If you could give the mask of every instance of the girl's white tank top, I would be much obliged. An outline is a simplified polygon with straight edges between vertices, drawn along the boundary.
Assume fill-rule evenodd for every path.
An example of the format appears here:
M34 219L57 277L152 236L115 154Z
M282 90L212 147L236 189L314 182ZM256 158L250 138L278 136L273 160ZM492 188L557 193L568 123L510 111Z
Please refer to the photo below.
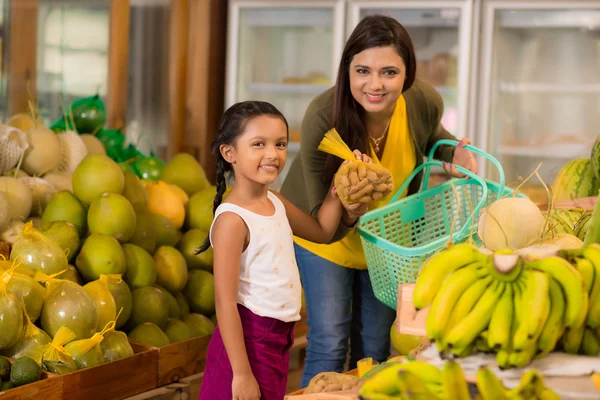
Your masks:
M293 234L286 214L285 207L278 197L269 191L268 197L274 205L275 211L272 216L263 216L247 210L239 206L229 203L223 203L217 208L210 234L212 244L212 227L219 216L226 212L234 213L243 219L250 233L249 244L241 256L239 281L237 302L258 315L277 319L286 322L296 321L300 319L301 299L301 284L293 244Z

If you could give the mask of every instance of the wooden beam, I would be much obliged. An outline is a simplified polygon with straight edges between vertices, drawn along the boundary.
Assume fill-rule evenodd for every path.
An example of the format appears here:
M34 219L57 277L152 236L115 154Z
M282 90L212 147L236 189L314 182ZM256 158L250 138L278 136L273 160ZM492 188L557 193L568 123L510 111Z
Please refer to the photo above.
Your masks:
M107 113L106 128L111 129L125 127L127 114L128 82L128 62L129 40L130 18L130 0L111 0L110 11L109 54L108 87L107 99L106 103Z
M171 0L169 43L169 142L168 157L170 157L175 153L182 151L184 146L186 111L185 105L186 101L188 45L189 29L189 15L188 0Z
M188 71L188 90L186 100L186 125L185 148L198 158L210 180L214 182L215 174L215 159L210 150L210 144L215 138L223 111L225 84L225 71L227 8L227 2L219 0L191 0L190 17L194 22L190 29Z
M10 30L8 48L8 116L21 112L29 112L28 101L36 96L37 37L38 15L38 0L11 0L9 16L10 20L8 26Z

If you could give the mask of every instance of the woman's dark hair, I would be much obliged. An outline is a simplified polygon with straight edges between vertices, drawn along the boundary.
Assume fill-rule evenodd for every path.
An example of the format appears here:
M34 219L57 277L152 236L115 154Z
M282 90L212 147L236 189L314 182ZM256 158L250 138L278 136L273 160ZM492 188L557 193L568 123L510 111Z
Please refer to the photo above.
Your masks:
M364 109L356 101L352 95L350 87L350 63L355 55L367 49L375 47L392 46L403 60L406 68L406 78L403 88L403 92L409 89L415 80L416 68L416 59L412 39L404 27L395 19L381 15L374 15L363 18L355 28L347 41L339 64L333 104L332 124L346 144L352 149L357 149L364 153L368 151L368 134L364 118ZM323 180L330 183L335 173L343 161L333 155L328 155Z
M258 101L246 101L236 103L226 110L221 120L217 135L211 146L212 153L216 155L217 159L216 166L216 193L213 203L213 216L222 201L226 188L226 174L232 173L232 167L230 163L225 160L221 154L220 149L221 145L230 145L234 144L236 140L244 131L248 122L252 119L259 116L272 116L280 119L285 123L286 131L289 131L288 123L282 113L274 106L268 102ZM210 236L207 236L205 243L194 253L197 255L207 250L210 246Z

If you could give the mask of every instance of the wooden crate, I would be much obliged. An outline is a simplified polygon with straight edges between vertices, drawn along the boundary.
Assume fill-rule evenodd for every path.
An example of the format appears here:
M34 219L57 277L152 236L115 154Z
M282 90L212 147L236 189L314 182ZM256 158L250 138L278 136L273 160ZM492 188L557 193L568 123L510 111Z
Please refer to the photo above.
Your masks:
M120 399L156 388L158 380L157 376L159 355L157 349L130 340L134 354L133 356L59 376L62 383L62 399L69 400L81 399L90 400L101 399L105 400Z
M210 341L211 335L205 335L207 336L197 337L158 348L154 348L158 351L158 386L164 386L190 376L203 372L205 368L208 345Z
M0 399L5 400L10 400L33 399L42 396L44 400L58 400L62 399L62 381L59 376L43 370L42 371L41 379L39 381L0 392ZM8 359L12 365L13 360L9 358Z
M315 396L310 398L328 400L338 400L357 399L358 397L356 393L356 390L352 391L336 392L328 394L329 393L314 394L316 395L304 395L304 389L300 389L300 390L287 394L284 400L309 399L309 396ZM345 375L358 376L358 369L355 369L344 372Z

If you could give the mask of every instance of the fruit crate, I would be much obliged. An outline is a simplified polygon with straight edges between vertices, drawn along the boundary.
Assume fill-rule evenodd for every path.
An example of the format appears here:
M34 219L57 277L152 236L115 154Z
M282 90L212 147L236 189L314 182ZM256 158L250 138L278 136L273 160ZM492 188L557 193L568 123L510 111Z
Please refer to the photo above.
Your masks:
M62 384L62 394L61 399L68 400L82 399L89 400L115 400L141 393L157 387L158 377L158 359L159 355L157 349L150 346L146 346L130 340L131 345L134 352L133 356L63 375L56 375ZM48 399L44 392L44 400Z
M334 392L329 393L309 394L304 394L304 389L300 389L286 395L284 400L358 400L358 390ZM343 373L346 375L357 376L358 374L358 369L353 369Z
M44 400L57 400L62 399L62 381L59 375L42 371L41 380L25 385L17 387L4 391L0 391L0 400L14 400L31 399L43 396ZM11 364L14 360L10 358L7 358Z
M158 381L157 386L164 386L189 376L197 374L204 371L206 364L206 357L211 335L206 335L201 337L197 337L167 345L159 348L145 345L132 341L132 343L152 348L157 351L158 355L157 376Z

